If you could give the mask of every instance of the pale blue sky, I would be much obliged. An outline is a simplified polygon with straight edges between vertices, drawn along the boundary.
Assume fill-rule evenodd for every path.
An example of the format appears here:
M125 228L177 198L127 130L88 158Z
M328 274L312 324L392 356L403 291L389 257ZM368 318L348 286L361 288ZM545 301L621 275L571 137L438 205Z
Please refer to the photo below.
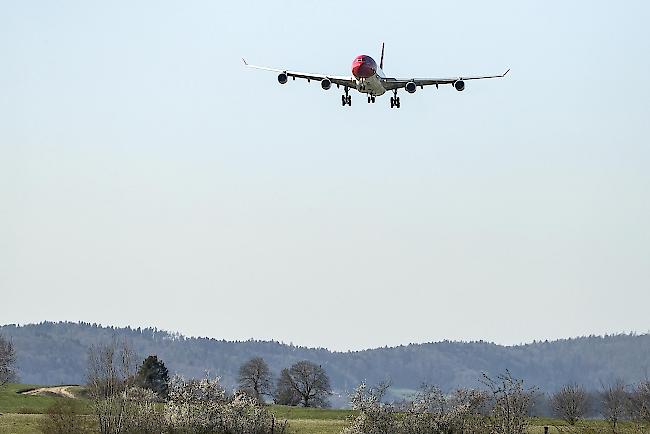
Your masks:
M648 329L647 308L650 302L650 5L642 1L473 1L454 4L439 2L335 2L0 1L0 323L66 320L164 328L188 334L231 339L262 338L337 349L361 348L445 339L484 339L509 344L554 337ZM402 109L390 111L388 95L369 105L356 93L351 108L341 108L339 91L299 81L279 86L273 73L243 69L240 57L257 64L345 75L355 54L377 55L382 41L386 41L386 74L405 77L512 72L506 79L470 83L462 94L449 86L402 96Z

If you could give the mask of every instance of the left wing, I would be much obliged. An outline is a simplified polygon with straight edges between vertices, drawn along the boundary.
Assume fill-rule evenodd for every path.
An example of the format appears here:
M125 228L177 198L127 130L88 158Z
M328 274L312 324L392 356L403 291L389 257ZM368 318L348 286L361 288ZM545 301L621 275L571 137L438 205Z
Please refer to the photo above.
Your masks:
M313 80L319 82L325 79L329 79L331 83L352 88L356 88L356 80L352 77L339 76L319 74L302 72L285 70L253 65L248 64L245 59L242 59L245 66L250 68L269 71L286 74L287 77L305 79L309 81Z
M500 75L480 76L453 77L449 78L432 78L408 79L386 78L382 79L385 90L391 90L403 88L410 82L413 82L418 87L433 85L448 84L453 84L457 82L464 81L485 79L498 78L502 78L506 76L510 70L509 68L506 72Z

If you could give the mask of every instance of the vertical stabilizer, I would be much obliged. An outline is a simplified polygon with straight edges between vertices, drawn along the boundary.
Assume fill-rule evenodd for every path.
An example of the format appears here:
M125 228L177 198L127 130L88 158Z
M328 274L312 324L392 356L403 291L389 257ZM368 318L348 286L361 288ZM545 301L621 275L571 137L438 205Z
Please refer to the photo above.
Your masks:
M380 62L380 68L383 72L384 64L384 43L382 43L381 55Z

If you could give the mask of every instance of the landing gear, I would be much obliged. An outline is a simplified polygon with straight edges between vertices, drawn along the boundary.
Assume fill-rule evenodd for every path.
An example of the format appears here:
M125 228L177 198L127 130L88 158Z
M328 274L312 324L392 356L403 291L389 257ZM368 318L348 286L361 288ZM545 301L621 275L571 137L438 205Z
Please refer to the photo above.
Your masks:
M392 108L400 108L400 99L397 95L397 90L394 90L394 97L391 97L390 101L391 107Z
M375 103L375 96L373 95L369 95L368 98L368 103Z
M345 105L351 106L351 97L349 94L349 88L347 87L345 87L345 93L346 94L342 95L342 106L347 106Z

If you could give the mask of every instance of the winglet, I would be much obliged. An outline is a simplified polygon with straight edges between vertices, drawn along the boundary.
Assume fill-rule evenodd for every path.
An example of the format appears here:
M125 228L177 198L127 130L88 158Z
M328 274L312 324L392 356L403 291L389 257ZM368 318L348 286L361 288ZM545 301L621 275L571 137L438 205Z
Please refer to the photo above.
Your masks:
M380 68L383 72L384 56L384 49L385 43L382 42L381 58L380 63Z
M509 73L510 69L510 68L506 70L506 72L501 76L504 77Z
M247 62L243 57L242 60L245 66L249 66Z

